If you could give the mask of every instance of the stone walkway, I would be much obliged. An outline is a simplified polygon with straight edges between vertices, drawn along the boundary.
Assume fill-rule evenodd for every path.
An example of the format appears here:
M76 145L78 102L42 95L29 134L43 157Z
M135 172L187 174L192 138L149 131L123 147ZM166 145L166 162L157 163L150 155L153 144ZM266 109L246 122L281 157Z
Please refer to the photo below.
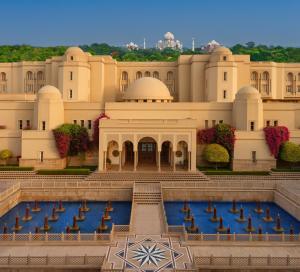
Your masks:
M133 232L138 235L143 234L156 234L160 235L162 232L161 224L162 224L161 220L160 209L160 203L156 204L135 204L134 215L134 217Z

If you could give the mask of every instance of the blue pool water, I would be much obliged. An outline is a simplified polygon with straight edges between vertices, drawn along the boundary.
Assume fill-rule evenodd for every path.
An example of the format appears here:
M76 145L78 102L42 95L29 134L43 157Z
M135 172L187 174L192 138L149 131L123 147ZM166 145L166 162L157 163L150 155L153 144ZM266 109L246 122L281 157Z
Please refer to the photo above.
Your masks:
M51 216L54 203L58 208L58 202L39 202L39 207L41 207L41 211L36 213L30 212L30 215L34 218L26 223L21 219L25 214L25 210L27 206L34 207L34 202L24 202L20 203L0 218L0 233L4 232L3 231L4 224L7 224L8 228L8 232L13 232L12 229L15 223L15 218L18 214L20 218L19 223L24 227L17 233L26 233L30 232L34 233L36 227L42 227L44 223L44 219L45 215ZM101 222L101 218L104 212L106 206L106 202L87 202L87 206L91 209L83 214L85 215L85 221L77 221L77 223L80 228L80 232L85 233L91 233L95 231ZM66 212L56 214L60 217L57 222L49 222L51 229L47 232L52 233L58 233L65 232L66 225L72 226L74 215L78 216L78 210L81 205L81 202L62 202ZM113 223L117 225L129 225L131 209L131 202L123 202L112 202L113 212L110 213L112 220L104 222L108 226L110 232L112 224Z
M244 216L247 220L249 215L251 215L252 221L252 225L258 230L259 224L262 228L263 233L267 232L270 233L277 233L272 229L275 225L276 217L280 213L281 223L282 227L285 229L285 233L289 233L290 225L293 225L295 234L300 233L300 222L276 204L271 202L262 202L261 206L264 211L269 207L271 216L274 220L274 222L267 222L263 221L263 216L264 218L266 213L258 214L253 210L257 207L255 202L237 202L236 206L239 211L241 204L244 209ZM196 225L199 227L199 232L208 233L208 234L217 233L217 229L219 225L219 222L211 222L210 219L213 214L205 211L208 205L208 202L189 202L189 206L191 209L191 214L194 216ZM211 207L216 206L217 210L217 217L222 216L224 228L230 226L231 233L248 233L245 229L247 225L247 221L242 223L237 222L235 219L239 217L239 214L234 214L228 211L232 206L232 202L213 202ZM183 221L185 215L181 210L184 204L183 202L164 202L168 223L170 225L183 225L188 226L191 224Z

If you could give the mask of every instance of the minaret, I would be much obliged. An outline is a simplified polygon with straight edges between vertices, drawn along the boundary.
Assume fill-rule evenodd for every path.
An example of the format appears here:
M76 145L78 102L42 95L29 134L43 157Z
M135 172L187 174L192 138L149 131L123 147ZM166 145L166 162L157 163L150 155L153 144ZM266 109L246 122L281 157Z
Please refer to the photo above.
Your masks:
M192 50L194 53L195 49L195 40L196 39L192 38Z
M144 37L143 48L144 49L146 49L146 39Z

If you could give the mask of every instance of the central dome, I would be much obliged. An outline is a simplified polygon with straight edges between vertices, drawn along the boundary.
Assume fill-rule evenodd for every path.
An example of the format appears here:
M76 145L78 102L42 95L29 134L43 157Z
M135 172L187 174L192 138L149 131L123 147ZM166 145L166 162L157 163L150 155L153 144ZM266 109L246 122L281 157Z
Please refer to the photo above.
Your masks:
M122 98L126 101L145 101L145 100L153 102L161 101L164 102L168 102L172 100L173 98L170 94L170 93L166 85L160 80L155 78L149 77L144 77L134 81L128 88L125 92Z

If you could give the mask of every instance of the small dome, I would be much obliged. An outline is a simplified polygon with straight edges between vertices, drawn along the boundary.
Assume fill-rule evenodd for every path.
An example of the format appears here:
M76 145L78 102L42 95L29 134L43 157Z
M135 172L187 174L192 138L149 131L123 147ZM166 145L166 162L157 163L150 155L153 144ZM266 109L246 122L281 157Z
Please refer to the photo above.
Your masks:
M43 99L50 100L54 100L61 99L61 94L59 90L55 87L51 85L45 85L47 86L43 86L38 92L38 100L45 100Z
M246 86L239 89L239 90L236 94L236 99L260 99L261 97L261 96L258 90L255 88L251 86Z
M224 55L230 54L230 55L232 54L231 50L226 47L220 46L216 47L213 51L212 54L219 54L217 55L226 54Z
M174 40L174 34L170 32L166 32L164 35L164 38L167 40Z
M125 100L134 100L132 101L141 100L158 100L169 101L173 99L166 85L160 80L155 78L149 77L144 77L134 81L128 88L125 92L123 96L124 101Z
M86 61L87 59L87 55L81 48L77 47L69 47L65 52L64 57L65 55L66 60L71 61Z

